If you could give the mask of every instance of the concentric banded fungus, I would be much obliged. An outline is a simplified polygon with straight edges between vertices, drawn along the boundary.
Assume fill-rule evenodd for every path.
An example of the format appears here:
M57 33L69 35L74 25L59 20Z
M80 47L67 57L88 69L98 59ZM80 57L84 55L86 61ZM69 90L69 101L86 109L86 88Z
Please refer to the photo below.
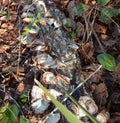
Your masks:
M96 117L97 120L101 123L107 123L107 122L109 118L109 113L104 111L103 111L99 113Z
M89 97L87 96L82 96L78 99L80 100L78 101L82 107L86 109L90 114L96 114L98 112L98 108L94 101ZM76 105L72 103L71 106L71 107L74 112L79 118L84 117L86 116L85 112L81 109L76 106Z
M78 118L81 118L86 116L85 112L79 108L74 104L72 102L71 107L71 108L74 112ZM81 104L83 108L85 108L87 110L85 105L83 104Z
M49 47L44 44L37 44L39 45L34 48L35 51L39 51L43 52L48 51Z
M56 60L52 60L54 59L49 55L45 53L42 53L44 54L38 55L36 56L37 60L38 67L41 68L53 68L57 67L57 61Z
M48 118L45 123L58 123L58 122L60 119L60 113L53 113L55 114L51 114Z
M44 112L48 107L49 106L49 102L48 102L43 99L44 93L41 88L40 88L37 86L33 86L31 94L32 98L32 105L31 106L35 113L37 114L41 113L40 114Z
M43 75L42 79L45 84L56 84L56 80L57 82L56 77L52 72L45 72Z
M40 114L44 112L48 107L51 100L43 91L42 89L37 86L34 85L32 89L31 95L32 97L32 102L31 100L32 105L31 106L35 113L37 114L41 113ZM63 94L53 89L50 89L48 90L50 94L54 96L54 98L58 98L57 97L62 95Z
M79 103L81 104L85 104L86 108L87 109L89 113L94 114L96 114L98 111L98 106L95 104L94 100L87 96L83 96L79 98Z
M55 77L57 78L57 83L62 86L65 85L63 86L68 86L70 83L70 78L69 78L66 76L59 74Z
M42 98L43 94L44 94L43 90L38 87L39 86L34 85L32 88L31 95L33 99L33 101L38 99Z
M48 108L49 104L49 102L48 102L43 99L38 99L40 100L36 100L36 101L31 104L33 105L31 105L33 110L34 110L36 114L40 114L39 113L41 114Z

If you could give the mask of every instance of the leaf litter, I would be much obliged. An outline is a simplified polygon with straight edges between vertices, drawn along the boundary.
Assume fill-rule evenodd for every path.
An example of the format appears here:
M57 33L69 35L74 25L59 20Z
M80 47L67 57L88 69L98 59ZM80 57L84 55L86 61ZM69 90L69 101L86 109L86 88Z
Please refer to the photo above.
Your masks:
M46 123L51 123L67 122L66 120L59 111L52 112L55 108L47 96L39 87L35 85L34 80L35 76L48 90L51 94L61 102L66 98L59 86L64 87L68 92L72 92L77 86L97 70L98 65L97 56L98 54L103 52L100 48L100 44L105 51L115 57L118 62L120 62L119 58L120 54L119 29L119 20L115 18L117 24L106 20L114 15L114 14L107 16L102 13L100 16L98 12L95 16L95 11L89 8L95 5L97 1L92 0L92 2L86 0L82 3L78 0L74 1L64 0L59 1L55 0L30 0L24 1L6 0L8 1L1 0L0 3L0 70L0 103L9 102L9 106L13 104L14 100L21 106L21 110L25 117L34 122L41 122L45 120ZM115 72L110 72L102 68L101 70L89 78L83 86L79 88L82 91L75 91L74 94L79 103L82 104L85 109L96 117L100 122L105 123L109 122L110 123L119 122L119 94L120 90L119 86L120 82L119 75L119 63L115 68ZM70 102L72 110L83 122L91 122L77 106L71 102ZM21 102L20 97L21 95L27 93L27 99L25 103ZM63 103L68 107L69 99ZM110 2L110 6L116 5L116 2ZM107 4L99 1L99 5ZM85 9L80 9L81 5ZM108 9L102 11L108 12ZM92 30L89 24L93 26ZM10 101L10 97L12 97L12 101ZM103 20L107 21L104 24ZM85 98L89 99L87 102ZM102 16L102 19L99 17ZM98 40L99 37L100 43Z

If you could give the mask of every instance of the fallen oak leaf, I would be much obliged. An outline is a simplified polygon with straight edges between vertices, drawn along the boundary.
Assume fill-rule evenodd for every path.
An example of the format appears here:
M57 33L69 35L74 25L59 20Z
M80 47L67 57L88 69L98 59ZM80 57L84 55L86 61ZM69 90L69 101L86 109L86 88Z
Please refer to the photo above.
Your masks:
M47 24L47 22L46 21L41 19L40 22L41 25L46 26Z

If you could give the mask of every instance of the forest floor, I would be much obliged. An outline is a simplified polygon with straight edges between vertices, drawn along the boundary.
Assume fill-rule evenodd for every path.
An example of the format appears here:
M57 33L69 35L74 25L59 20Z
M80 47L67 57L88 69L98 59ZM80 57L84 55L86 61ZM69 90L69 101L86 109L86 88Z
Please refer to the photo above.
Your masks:
M15 103L15 104L19 105L20 111L16 121L18 123L21 115L35 123L42 123L43 121L47 123L67 123L67 121L58 110L54 112L54 116L50 118L51 113L55 108L55 107L45 93L44 94L34 81L35 78L41 82L44 87L48 89L51 94L61 102L67 97L58 86L60 84L68 93L73 92L72 96L77 100L88 100L94 103L93 109L89 107L85 109L97 118L98 113L101 116L105 123L120 123L120 16L118 10L120 7L120 1L118 0L111 1L104 6L97 4L97 0L35 0L29 1L19 0L21 1L13 0L1 0L0 3L0 123L3 123L3 119L5 116L12 117L8 115L1 115L2 107L9 107ZM105 53L112 55L117 62L117 65L114 70L110 70L106 69L100 65L98 56ZM76 115L86 123L92 122L85 115L79 114L75 106L68 98L63 104ZM107 18L104 14L103 11L109 14L105 7L109 10L115 10ZM4 123L13 123L13 121L8 121L8 117ZM95 111L91 113L89 108ZM111 64L108 60L107 64Z

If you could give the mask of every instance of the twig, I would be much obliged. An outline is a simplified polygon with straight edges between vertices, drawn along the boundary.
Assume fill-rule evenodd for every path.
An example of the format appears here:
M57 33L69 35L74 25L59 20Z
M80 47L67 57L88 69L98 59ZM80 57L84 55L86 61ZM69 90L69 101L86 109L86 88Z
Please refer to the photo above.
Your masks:
M104 51L104 49L96 33L92 25L89 23L89 25L97 41L99 45L101 50Z
M94 72L89 76L87 77L89 78L87 78L74 89L69 95L71 95L79 88L85 83L95 74L102 68L102 65L100 65L95 72Z
M85 14L83 15L85 22L87 35L87 42L89 38L89 27Z

